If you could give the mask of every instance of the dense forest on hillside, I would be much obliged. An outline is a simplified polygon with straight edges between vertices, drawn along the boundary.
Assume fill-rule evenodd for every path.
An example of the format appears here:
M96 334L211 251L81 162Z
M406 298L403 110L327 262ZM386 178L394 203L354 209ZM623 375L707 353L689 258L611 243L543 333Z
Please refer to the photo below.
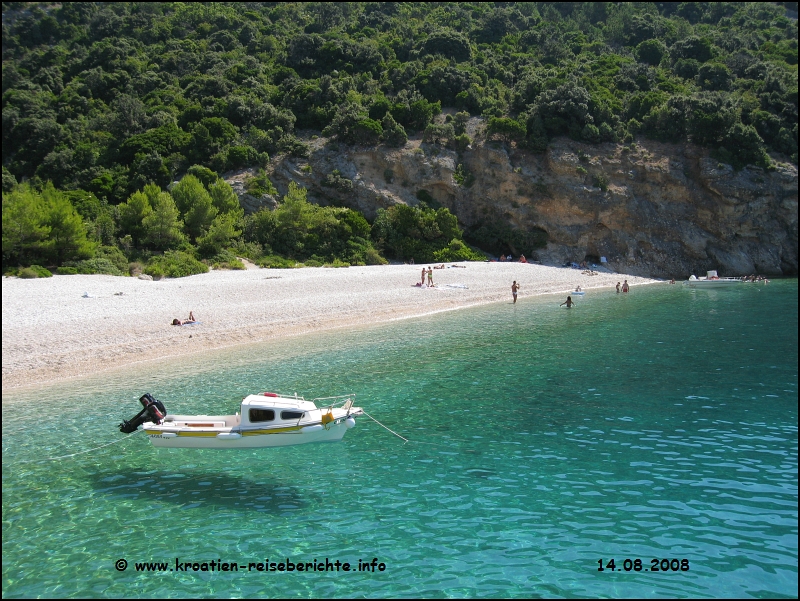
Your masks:
M531 2L143 3L45 3L3 2L3 268L35 262L85 268L87 261L153 260L164 253L232 265L233 252L243 256L354 263L374 262L393 252L386 244L387 223L424 242L425 257L471 256L468 248L456 244L456 255L441 254L461 233L450 228L447 211L421 207L412 215L384 215L378 228L344 209L308 207L301 189L291 191L284 203L296 207L291 216L243 216L218 175L233 169L265 166L272 154L308 154L307 139L313 134L328 136L345 144L403 146L411 134L423 133L427 141L463 150L470 142L462 124L471 115L485 118L488 136L541 153L557 135L592 143L632 140L636 136L671 142L691 142L711 149L718 159L740 168L749 163L769 168L770 154L797 163L797 3L691 2L623 3ZM85 238L56 246L52 234L67 217L84 222ZM455 119L433 123L443 108L457 109ZM291 222L301 229L290 236L281 229ZM335 230L338 247L324 246ZM178 178L185 191L166 188ZM13 215L27 215L28 224L17 223Z

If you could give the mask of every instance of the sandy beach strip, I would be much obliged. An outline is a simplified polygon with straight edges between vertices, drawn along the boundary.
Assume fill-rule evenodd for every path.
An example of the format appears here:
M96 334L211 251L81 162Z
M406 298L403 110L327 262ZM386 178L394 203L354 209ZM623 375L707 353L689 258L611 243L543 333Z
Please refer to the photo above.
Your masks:
M612 286L626 279L632 287L658 280L613 273L583 274L581 270L532 264L490 262L449 264L433 271L435 288L417 288L423 265L393 265L343 268L251 269L240 271L216 271L184 278L155 281L100 275L73 275L39 279L2 278L2 386L4 391L79 377L138 362L182 356L206 350L258 342L351 325L378 323L489 303L511 302L511 283L520 282L519 303L529 296L556 293L567 294L579 284L585 290ZM185 319L192 310L199 324L178 327L170 325L174 318Z

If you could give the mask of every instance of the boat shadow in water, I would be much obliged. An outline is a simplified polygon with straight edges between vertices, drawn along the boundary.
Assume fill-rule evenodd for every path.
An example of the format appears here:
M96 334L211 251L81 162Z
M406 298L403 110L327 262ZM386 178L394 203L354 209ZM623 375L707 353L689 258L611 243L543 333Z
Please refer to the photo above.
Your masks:
M92 473L85 476L96 493L121 499L153 501L167 503L182 509L190 509L195 507L237 509L244 511L257 511L279 514L294 510L303 510L322 503L322 499L313 493L301 492L294 486L288 486L276 480L262 477L254 480L230 474L210 473L199 473L193 470L130 470Z

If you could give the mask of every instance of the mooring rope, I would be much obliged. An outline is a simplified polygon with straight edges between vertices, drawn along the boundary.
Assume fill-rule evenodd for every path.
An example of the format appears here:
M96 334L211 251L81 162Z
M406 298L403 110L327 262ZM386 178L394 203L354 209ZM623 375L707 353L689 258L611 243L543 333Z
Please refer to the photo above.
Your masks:
M145 430L137 430L121 439L97 447L63 456L29 460L21 461L17 463L27 463L51 461L74 457L83 454L92 452L103 448L109 446L123 442L129 438L144 431Z
M364 410L364 414L371 419L376 423L390 432L405 442L409 442L409 440L400 435L381 423L370 415L365 411Z

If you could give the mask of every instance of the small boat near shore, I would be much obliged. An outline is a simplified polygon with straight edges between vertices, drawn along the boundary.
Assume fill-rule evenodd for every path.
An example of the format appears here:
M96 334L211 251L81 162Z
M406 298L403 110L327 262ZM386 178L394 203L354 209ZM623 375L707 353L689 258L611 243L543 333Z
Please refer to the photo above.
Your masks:
M717 274L716 270L707 271L707 276L698 278L694 275L691 275L688 280L683 284L693 288L702 288L700 289L729 287L743 284L744 280L740 278L720 278Z
M133 433L141 426L154 446L170 448L204 448L221 449L244 448L268 448L322 442L335 442L341 440L347 430L355 426L355 418L364 414L363 408L354 406L355 394L306 400L296 395L292 396L269 392L247 395L241 402L240 411L232 415L169 415L163 403L148 393L139 398L144 408L132 420L125 420L118 426L122 433ZM313 401L325 401L330 403L320 408Z

